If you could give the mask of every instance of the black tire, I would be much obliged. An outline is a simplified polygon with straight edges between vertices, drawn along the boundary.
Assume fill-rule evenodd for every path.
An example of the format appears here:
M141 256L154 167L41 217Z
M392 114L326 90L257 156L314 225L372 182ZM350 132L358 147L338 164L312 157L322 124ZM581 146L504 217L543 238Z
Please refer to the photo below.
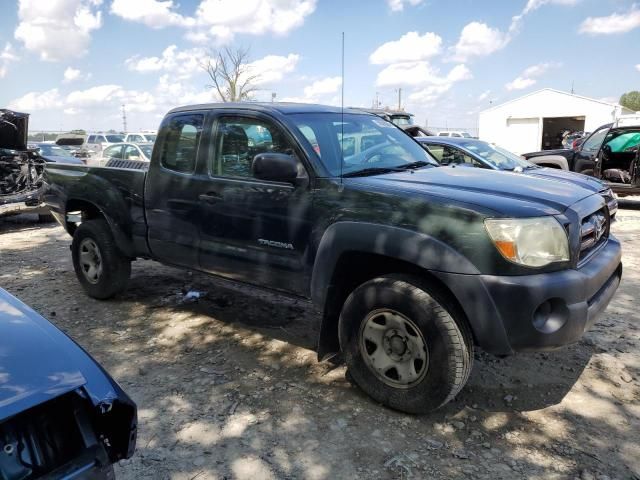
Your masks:
M351 293L343 307L339 322L340 345L351 377L359 387L375 400L394 409L410 413L423 413L437 409L454 398L466 384L472 368L473 358L473 342L471 333L459 309L443 292L417 277L408 275L390 275L373 279L363 284ZM363 333L363 323L373 312L389 309L412 321L420 332L428 353L426 371L415 383L401 387L389 385L367 363L363 355L360 337Z
M131 260L123 255L118 248L108 225L104 219L95 219L82 222L74 233L72 245L72 258L77 278L88 295L97 299L109 299L126 288L131 273ZM81 261L81 249L85 248L85 241L96 246L100 257L101 272L95 277L93 282L89 280Z

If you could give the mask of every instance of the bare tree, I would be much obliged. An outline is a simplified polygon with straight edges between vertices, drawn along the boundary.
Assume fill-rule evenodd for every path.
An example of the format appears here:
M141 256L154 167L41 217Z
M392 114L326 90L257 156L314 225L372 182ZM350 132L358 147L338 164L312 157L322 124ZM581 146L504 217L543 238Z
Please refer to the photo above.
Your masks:
M209 88L215 89L223 102L234 102L250 100L254 92L258 90L255 86L256 81L261 77L251 73L251 67L248 61L249 57L249 49L224 47L223 49L210 51L207 59L201 63L201 67L206 71L213 83L206 86Z

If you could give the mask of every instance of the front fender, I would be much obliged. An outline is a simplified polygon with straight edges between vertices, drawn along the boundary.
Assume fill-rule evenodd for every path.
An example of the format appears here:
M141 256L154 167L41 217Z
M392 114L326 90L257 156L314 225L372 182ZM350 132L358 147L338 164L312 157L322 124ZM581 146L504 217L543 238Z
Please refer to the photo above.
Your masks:
M311 284L311 298L319 308L324 306L335 269L341 256L347 252L369 253L381 255L406 262L428 270L472 275L480 273L474 265L466 258L446 244L426 234L397 227L368 223L350 222L346 221L333 224L325 232L319 244L313 268Z

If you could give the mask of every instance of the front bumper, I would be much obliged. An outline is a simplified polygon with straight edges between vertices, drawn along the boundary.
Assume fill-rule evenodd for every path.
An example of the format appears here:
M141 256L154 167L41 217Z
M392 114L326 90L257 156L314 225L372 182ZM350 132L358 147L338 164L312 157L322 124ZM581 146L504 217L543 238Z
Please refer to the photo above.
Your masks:
M476 342L485 351L496 354L510 354L517 351L537 351L557 348L578 341L586 330L592 326L606 308L616 292L622 274L621 251L620 243L614 237L610 237L606 244L581 268L550 273L521 276L508 276L437 274L453 292L465 312L473 331Z
M12 215L22 213L48 213L48 208L42 200L44 190L44 186L37 189L27 192L13 195L1 196L0 199L0 217L7 215Z

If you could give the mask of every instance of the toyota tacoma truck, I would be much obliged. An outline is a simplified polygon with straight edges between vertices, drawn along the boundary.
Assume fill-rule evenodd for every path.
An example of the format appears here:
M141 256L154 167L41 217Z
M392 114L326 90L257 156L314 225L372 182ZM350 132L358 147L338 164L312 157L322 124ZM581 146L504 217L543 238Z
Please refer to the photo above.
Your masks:
M67 480L113 480L114 474L112 464L133 454L136 441L137 425L137 409L135 404L109 375L81 347L33 310L0 288L0 480L62 479Z
M610 213L602 195L573 184L508 172L463 168L442 168L419 144L390 122L365 112L313 105L228 103L181 107L170 111L162 121L148 170L48 164L45 173L46 201L55 217L73 238L71 248L76 277L88 295L104 300L125 289L133 259L146 258L308 298L323 311L317 347L319 358L344 358L351 378L376 401L406 412L426 412L449 402L463 387L471 372L474 346L498 355L555 348L578 341L608 305L619 284L622 272L620 242L610 234Z

